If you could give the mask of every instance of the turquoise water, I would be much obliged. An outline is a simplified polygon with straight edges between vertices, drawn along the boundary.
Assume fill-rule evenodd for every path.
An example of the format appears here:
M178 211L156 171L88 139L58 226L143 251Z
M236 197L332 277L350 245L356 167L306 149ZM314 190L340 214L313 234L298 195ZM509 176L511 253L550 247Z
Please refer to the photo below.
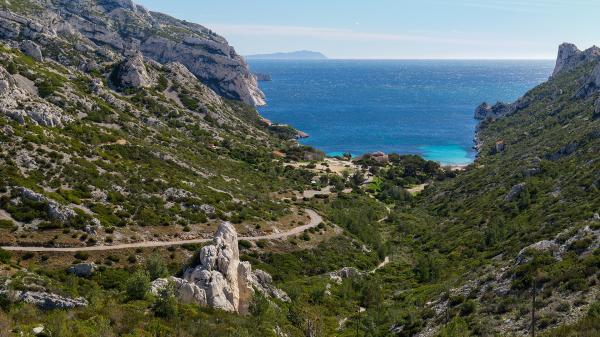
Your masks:
M551 73L554 65L552 61L371 61L360 60L292 61L272 61L256 60L250 62L252 71L271 74L273 81L260 83L269 105L260 109L261 114L274 122L291 124L311 136L301 142L319 149L331 155L350 153L356 156L375 151L417 154L444 164L468 164L474 159L473 136L477 121L473 119L474 108L482 102L513 101L538 84L546 80Z

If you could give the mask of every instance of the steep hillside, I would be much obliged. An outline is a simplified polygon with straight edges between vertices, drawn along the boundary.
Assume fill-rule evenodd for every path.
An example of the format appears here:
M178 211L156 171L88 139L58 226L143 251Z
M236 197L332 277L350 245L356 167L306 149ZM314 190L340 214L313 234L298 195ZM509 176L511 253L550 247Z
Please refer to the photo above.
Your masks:
M480 155L476 162L455 178L434 184L426 189L411 206L399 205L391 219L397 230L394 241L403 254L412 254L415 271L420 276L417 284L401 284L403 304L416 303L423 308L421 321L399 321L398 326L408 328L417 323L420 336L432 336L441 331L445 333L485 335L498 333L525 335L530 332L532 289L537 293L537 327L541 330L585 317L589 306L598 301L598 291L600 228L600 119L600 87L597 75L600 68L596 47L582 53L569 44L560 47L557 70L549 81L537 87L513 104L498 103L494 107L484 104L476 110L476 117L482 119L477 138ZM389 292L398 292L398 284L390 286ZM431 294L439 295L431 301Z

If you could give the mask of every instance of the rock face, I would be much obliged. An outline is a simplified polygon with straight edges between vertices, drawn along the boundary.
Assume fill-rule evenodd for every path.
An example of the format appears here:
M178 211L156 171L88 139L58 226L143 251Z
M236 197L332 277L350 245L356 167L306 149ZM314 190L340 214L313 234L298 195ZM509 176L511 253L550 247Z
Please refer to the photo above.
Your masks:
M29 40L25 40L21 45L21 50L27 55L39 61L43 61L43 57L41 49L39 45L32 41Z
M146 88L152 86L152 81L146 69L143 56L139 53L137 53L127 59L115 68L113 75L114 84L121 88Z
M596 92L600 90L600 62L594 69L592 73L584 79L584 83L575 95L576 98L586 98Z
M30 41L21 48L34 57L43 55L66 65L80 64L93 66L99 56L106 61L118 61L131 51L140 51L147 58L163 63L178 62L184 65L201 81L223 97L236 99L252 105L265 105L264 95L258 87L256 77L250 72L244 59L236 53L224 38L202 26L175 19L164 14L149 11L129 0L59 0L55 1L31 0L32 4L40 8L34 12L25 10L16 13L0 9L0 38L16 44L25 39ZM63 50L65 45L74 45L73 40L77 41L75 50ZM144 84L144 77L142 72L142 76L132 82Z
M268 297L272 297L284 301L289 301L287 294L274 286L270 275L263 271L257 270L253 272L250 263L239 261L238 239L236 230L231 223L223 223L218 229L215 235L213 244L203 247L199 254L199 266L185 270L183 278L158 279L152 283L152 292L157 293L170 282L174 282L180 301L220 309L225 311L236 312L244 314L248 313L250 302L256 290Z
M583 64L600 58L600 48L595 46L588 49L584 51L580 51L574 44L564 43L559 46L559 49L555 68L553 74L554 77L562 72L571 70Z

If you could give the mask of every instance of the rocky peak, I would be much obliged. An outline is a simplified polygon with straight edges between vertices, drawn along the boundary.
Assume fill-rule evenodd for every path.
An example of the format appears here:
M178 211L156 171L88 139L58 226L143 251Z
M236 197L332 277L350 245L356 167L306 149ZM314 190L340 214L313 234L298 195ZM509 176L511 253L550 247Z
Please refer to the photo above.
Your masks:
M583 64L591 61L600 59L600 48L594 46L584 51L579 50L574 44L568 43L564 43L559 46L559 49L555 68L553 74L555 76L564 71L571 70Z

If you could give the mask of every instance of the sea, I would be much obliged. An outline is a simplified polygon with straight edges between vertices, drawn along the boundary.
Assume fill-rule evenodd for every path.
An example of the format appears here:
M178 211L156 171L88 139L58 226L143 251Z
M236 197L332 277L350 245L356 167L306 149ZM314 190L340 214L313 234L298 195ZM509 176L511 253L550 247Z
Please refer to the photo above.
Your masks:
M260 86L267 98L267 106L258 109L264 117L276 123L289 124L309 134L301 143L314 147L331 156L349 153L355 156L377 151L388 153L417 154L445 165L466 165L473 161L476 154L473 148L474 133L477 122L473 117L475 108L484 101L492 103L499 101L512 102L537 85L547 80L553 70L554 62L549 60L345 60L312 60L308 61L276 60L251 60L250 65L252 72L268 74L273 78L271 82L261 82Z

